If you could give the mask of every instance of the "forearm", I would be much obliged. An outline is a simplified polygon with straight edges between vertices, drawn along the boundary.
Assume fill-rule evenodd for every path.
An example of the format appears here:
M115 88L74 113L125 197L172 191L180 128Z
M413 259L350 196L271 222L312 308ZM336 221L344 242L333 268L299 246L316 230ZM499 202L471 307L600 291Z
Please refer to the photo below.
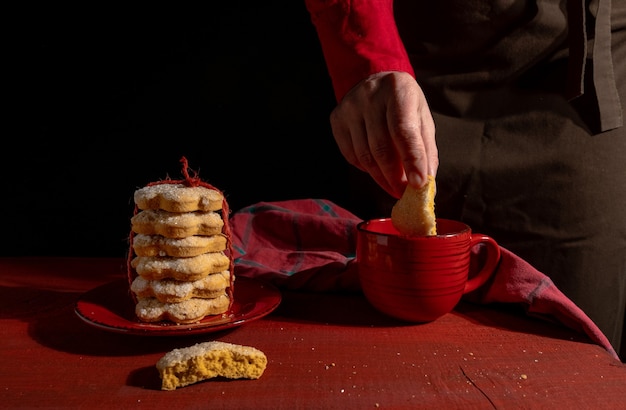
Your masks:
M399 36L394 20L392 0L304 0L318 34L337 100L340 101L346 93L360 81L372 74L384 71L403 71L414 75L405 49Z

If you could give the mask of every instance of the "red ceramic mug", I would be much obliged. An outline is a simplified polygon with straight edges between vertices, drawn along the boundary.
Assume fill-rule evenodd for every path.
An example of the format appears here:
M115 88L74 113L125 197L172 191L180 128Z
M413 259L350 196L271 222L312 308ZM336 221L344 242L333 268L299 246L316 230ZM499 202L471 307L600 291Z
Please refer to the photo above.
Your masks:
M427 236L411 237L401 235L393 226L389 217L361 222L357 227L357 259L359 278L363 292L370 303L378 310L397 319L413 322L427 322L432 321L453 310L463 295L472 291L483 285L495 271L500 258L500 249L496 241L487 235L472 233L471 228L462 222L444 219L437 219L437 236ZM469 279L470 258L472 248L478 245L486 246L486 255L484 263L479 271Z

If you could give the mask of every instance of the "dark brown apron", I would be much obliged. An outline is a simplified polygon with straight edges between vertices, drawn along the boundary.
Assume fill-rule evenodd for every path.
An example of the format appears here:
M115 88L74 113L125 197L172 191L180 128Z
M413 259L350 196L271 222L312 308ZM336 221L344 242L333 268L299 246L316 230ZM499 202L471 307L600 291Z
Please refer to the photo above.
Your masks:
M434 114L440 158L436 206L437 216L464 220L475 230L494 236L500 244L521 256L552 278L559 288L595 321L619 352L626 305L626 132L622 125L624 110L619 101L626 102L626 1L610 0L586 3L581 0L504 1L443 0L439 1L398 1L394 3L398 26L416 73ZM388 198L385 206L389 207L394 201Z

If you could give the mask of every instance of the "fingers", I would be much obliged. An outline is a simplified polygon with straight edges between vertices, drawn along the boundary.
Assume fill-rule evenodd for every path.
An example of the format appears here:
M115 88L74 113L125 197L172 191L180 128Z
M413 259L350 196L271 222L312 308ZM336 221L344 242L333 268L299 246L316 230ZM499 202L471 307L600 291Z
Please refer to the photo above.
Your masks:
M366 117L365 126L365 134L362 138L366 140L368 146L363 146L363 151L357 152L361 165L369 172L372 177L382 188L393 196L399 198L403 193L406 181L403 165L396 147L392 144L386 116L384 110L378 110L377 114Z
M427 162L428 162L428 175L436 177L439 164L438 148L437 148L435 132L436 131L435 124L429 109L428 110L428 117L421 116L426 119L421 124L421 133L425 146Z
M331 115L331 125L334 137L342 154L350 164L368 173L382 188L398 199L402 194L407 183L419 188L426 184L428 175L436 175L438 164L438 153L435 138L435 125L427 103L421 89L412 77L406 73L383 73L371 77L356 87L344 98Z
M365 134L363 121L359 118L351 119L348 113L342 114L340 109L336 108L331 114L330 120L332 132L338 147L341 153L347 161L347 162L363 171L368 171L360 165L356 151L363 149L358 147L362 145L365 138Z
M405 86L397 92L389 107L387 120L390 130L390 136L395 145L407 177L408 183L417 188L424 186L427 182L428 175L436 176L438 165L438 152L435 137L435 125L428 105L421 89L414 82L413 87Z
M374 180L384 189L394 197L399 198L403 193L406 181L403 165L398 152L391 139L386 112L386 105L378 108L366 116L365 126L366 138L368 144L367 151L361 153L361 162L366 168Z
M345 106L341 109L336 109L331 115L331 128L337 144L342 154L350 164L367 173L386 191L395 196L402 194L389 183L387 175L395 172L389 167L383 171L379 165L379 162L383 164L387 163L397 167L395 174L402 176L403 171L399 161L393 158L397 156L394 150L388 151L393 147L388 143L389 139L387 129L379 127L382 122L363 118L359 110L359 115L353 115L357 112Z

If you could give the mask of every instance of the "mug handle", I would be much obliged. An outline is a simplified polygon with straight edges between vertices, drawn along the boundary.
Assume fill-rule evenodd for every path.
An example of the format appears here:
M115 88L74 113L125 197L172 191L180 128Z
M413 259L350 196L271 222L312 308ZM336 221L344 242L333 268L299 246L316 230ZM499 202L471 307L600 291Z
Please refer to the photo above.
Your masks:
M501 254L500 247L494 239L484 234L472 234L470 244L470 249L479 244L485 245L486 249L486 259L483 266L480 271L467 281L464 290L463 294L471 292L483 285L495 272L500 259Z

